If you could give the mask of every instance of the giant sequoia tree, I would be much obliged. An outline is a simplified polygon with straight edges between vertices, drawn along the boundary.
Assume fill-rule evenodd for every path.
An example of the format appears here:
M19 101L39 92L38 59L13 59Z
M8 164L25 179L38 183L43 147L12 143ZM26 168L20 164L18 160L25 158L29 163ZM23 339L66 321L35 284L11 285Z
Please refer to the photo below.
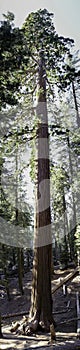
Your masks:
M31 13L27 18L20 33L20 41L19 38L19 31L12 30L9 22L7 22L9 32L13 41L13 45L11 47L11 52L13 52L13 56L11 71L9 68L9 62L10 54L9 43L5 54L3 44L2 47L2 61L5 55L5 62L3 76L5 76L5 92L3 89L2 101L10 103L10 100L12 103L12 92L9 99L9 86L14 87L14 97L16 98L15 91L16 93L16 80L18 77L18 89L23 84L24 88L22 93L32 97L33 105L34 105L35 97L37 102L36 111L37 129L36 134L36 178L35 185L36 189L35 193L35 209L34 232L34 249L33 272L31 303L31 307L30 314L33 319L31 325L32 328L36 330L41 319L48 330L51 324L54 323L52 312L51 283L51 252L52 248L51 239L51 224L50 201L50 180L49 157L49 145L48 122L48 110L47 106L54 96L54 84L57 84L58 88L65 88L64 81L65 65L64 65L66 53L69 53L70 46L72 42L69 38L60 37L56 34L53 22L53 14L49 14L45 8L44 10L40 10L35 13ZM9 70L9 78L7 83L7 70ZM3 37L3 28L2 26L0 33ZM17 75L16 77L15 64L17 65ZM6 96L6 90L8 87L8 96ZM14 76L14 83L12 80L12 76ZM11 86L9 80L11 77ZM3 78L0 83L3 84Z
M53 15L48 13L46 9L40 10L36 13L31 13L26 20L23 27L26 48L27 52L30 57L30 60L27 66L27 77L25 81L27 88L27 93L32 93L33 101L37 89L37 101L36 114L37 122L36 145L36 180L35 209L34 232L34 249L33 272L31 303L31 310L30 314L33 319L30 327L36 330L41 319L48 330L51 324L54 323L52 312L51 283L51 252L52 248L51 241L51 224L50 201L50 180L49 157L48 113L47 110L48 97L54 96L54 82L60 86L60 75L63 75L63 63L66 53L69 49L70 42L69 38L65 39L57 36L53 23Z

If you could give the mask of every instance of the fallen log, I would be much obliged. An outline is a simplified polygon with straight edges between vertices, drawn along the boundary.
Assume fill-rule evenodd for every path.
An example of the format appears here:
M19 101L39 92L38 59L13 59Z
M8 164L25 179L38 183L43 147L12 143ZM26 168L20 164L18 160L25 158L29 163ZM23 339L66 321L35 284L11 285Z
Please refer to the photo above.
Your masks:
M28 318L29 313L27 312L20 312L16 313L12 314L13 313L9 314L2 315L2 318L1 316L2 320L4 320L10 318L12 318L22 316L26 316ZM67 308L64 310L61 309L61 311L54 311L53 313L54 315L61 314L65 313L73 309L73 307L70 307L70 309L67 305Z

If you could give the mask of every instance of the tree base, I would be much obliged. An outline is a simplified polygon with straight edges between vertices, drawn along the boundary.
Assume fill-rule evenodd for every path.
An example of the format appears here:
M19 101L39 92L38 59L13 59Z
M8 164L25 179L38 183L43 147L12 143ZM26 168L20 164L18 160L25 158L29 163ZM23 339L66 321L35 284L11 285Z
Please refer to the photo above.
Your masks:
M25 335L28 334L26 335L31 335L35 333L43 333L50 332L51 336L51 341L52 343L55 339L56 340L55 328L54 321L50 326L50 324L48 321L45 325L44 322L39 322L37 321L39 320L35 319L30 322L29 323L27 327L26 328L23 324L23 331Z

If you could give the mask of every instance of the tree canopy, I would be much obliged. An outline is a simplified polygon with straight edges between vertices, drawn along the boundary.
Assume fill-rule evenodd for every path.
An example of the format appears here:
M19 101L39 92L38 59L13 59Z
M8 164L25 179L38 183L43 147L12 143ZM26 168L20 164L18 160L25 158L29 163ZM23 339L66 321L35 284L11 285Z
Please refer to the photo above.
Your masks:
M53 14L49 13L46 9L42 10L41 9L36 12L32 12L27 18L24 23L21 29L14 27L14 15L10 12L6 15L4 15L4 19L1 23L0 30L0 41L1 47L0 51L1 57L1 72L0 85L1 101L0 103L3 107L7 105L5 104L14 105L17 103L20 96L21 88L26 82L26 90L29 94L31 89L33 93L36 87L35 73L37 73L39 61L39 52L42 48L44 52L44 58L46 67L46 71L47 83L50 77L50 80L48 86L52 85L52 92L54 81L59 87L63 86L64 88L64 83L63 79L65 68L64 62L66 54L69 53L70 46L73 45L73 40L66 38L60 36L56 33L53 21ZM34 82L34 88L32 87ZM29 82L29 87L27 86Z

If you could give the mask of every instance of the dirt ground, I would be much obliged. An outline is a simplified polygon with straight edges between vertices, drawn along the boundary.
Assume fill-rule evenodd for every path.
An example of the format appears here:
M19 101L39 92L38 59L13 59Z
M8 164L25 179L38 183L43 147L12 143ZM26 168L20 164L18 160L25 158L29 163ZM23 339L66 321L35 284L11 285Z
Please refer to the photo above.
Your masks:
M52 294L53 298L53 313L56 324L56 338L57 340L53 347L50 343L50 334L37 334L30 337L25 337L19 334L11 334L10 330L11 326L14 321L22 321L22 316L13 317L2 319L2 328L4 337L3 340L0 340L0 349L6 349L10 350L17 349L34 349L32 348L41 349L46 349L50 347L51 350L54 348L54 350L57 349L61 350L66 349L72 349L72 350L76 349L80 349L80 341L77 337L77 322L76 317L77 319L76 306L76 291L80 289L79 275L76 275L72 280L67 283L67 287L65 291L65 286L60 288L56 292ZM9 282L10 294L11 298L9 302L8 300L5 288L1 288L0 294L1 316L6 315L20 313L22 312L24 316L24 314L29 312L30 306L31 285L32 277L32 271L26 273L23 279L24 295L21 296L19 289L17 276L10 278ZM54 275L52 277L52 288L53 290L63 278L73 270L69 269L65 271L57 270L54 271Z

